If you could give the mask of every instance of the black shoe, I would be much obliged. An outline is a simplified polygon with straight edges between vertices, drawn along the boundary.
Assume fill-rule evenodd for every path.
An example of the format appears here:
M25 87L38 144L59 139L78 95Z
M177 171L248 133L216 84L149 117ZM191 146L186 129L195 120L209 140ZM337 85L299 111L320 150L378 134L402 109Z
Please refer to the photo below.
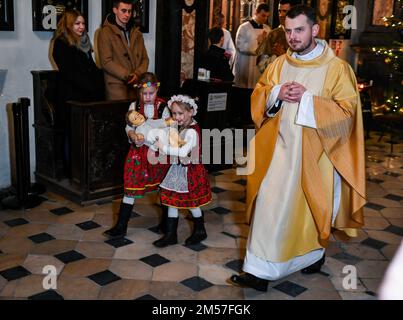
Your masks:
M127 232L127 225L132 213L133 205L127 204L122 202L120 208L118 220L115 226L110 229L105 231L103 234L111 239L120 238L126 236Z
M169 218L168 216L167 221L167 231L163 237L158 240L154 241L153 244L157 247L161 248L166 246L171 245L177 244L177 230L178 222L179 218Z
M191 236L185 240L185 245L194 245L199 243L207 238L207 234L204 225L204 220L203 216L198 218L193 218L194 226L193 231Z
M244 273L240 275L232 275L230 279L233 283L239 285L243 287L249 287L259 291L266 292L267 290L269 281L264 279L259 278L251 274L248 273Z
M321 268L325 261L325 254L324 254L321 259L309 266L301 270L301 273L306 274L312 274L320 272Z

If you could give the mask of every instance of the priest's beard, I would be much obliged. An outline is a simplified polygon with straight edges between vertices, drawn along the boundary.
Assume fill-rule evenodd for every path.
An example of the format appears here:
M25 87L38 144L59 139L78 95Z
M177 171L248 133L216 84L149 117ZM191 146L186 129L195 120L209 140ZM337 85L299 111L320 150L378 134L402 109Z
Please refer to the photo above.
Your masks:
M300 55L303 55L308 53L314 48L313 44L315 40L312 38L310 38L309 42L305 44L300 42L291 42L290 45L293 51Z

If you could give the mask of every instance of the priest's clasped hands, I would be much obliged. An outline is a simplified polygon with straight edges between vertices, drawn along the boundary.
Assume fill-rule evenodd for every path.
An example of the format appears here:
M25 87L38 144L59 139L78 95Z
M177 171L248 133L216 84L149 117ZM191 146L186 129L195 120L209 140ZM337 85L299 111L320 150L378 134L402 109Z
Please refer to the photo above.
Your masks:
M303 95L307 89L302 85L296 82L287 82L282 85L278 97L278 99L286 102L293 103L299 103L301 100Z

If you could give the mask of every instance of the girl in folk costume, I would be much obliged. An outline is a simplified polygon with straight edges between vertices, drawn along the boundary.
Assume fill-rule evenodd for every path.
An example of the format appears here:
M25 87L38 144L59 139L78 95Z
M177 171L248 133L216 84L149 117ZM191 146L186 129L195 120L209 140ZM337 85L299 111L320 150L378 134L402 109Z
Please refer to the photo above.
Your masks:
M189 209L193 217L194 227L192 235L186 239L185 244L190 245L196 244L208 237L204 225L204 221L200 207L209 203L212 199L208 175L201 161L200 137L201 137L200 129L193 117L197 112L197 106L194 100L187 96L181 95L177 95L172 97L168 102L173 118L179 124L179 136L186 143L179 147L174 147L164 144L158 139L154 144L162 153L171 156L171 165L166 176L160 185L161 193L161 204L168 206L167 230L164 236L153 244L158 247L163 247L177 243L177 229L179 217L178 209ZM173 161L172 157L176 157L176 162Z
M125 236L127 232L127 225L131 215L135 199L143 197L146 193L150 192L157 191L160 183L163 179L170 165L160 163L152 164L148 160L149 147L144 144L144 137L135 133L135 129L127 124L126 130L131 146L125 162L124 171L124 197L121 204L118 220L114 227L104 232L105 235L111 238L115 238ZM147 119L168 119L171 115L166 105L165 101L157 96L159 83L156 77L153 73L146 72L141 77L138 84L134 85L139 89L139 102L134 102L130 105L129 110L135 110L141 114ZM158 226L161 231L164 231L166 213L163 213L160 225Z

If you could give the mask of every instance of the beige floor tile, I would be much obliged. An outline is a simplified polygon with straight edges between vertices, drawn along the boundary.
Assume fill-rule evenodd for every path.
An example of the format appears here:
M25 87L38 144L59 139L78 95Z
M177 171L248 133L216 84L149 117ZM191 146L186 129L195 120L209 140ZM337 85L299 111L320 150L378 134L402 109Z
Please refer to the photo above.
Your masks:
M57 223L59 224L54 224L49 226L46 232L51 235L57 239L62 240L79 240L83 237L84 233L86 232L75 225L71 224L61 224Z
M289 281L300 285L304 287L309 289L322 290L334 290L334 287L332 283L331 278L330 276L326 276L322 274L317 274L305 275L298 271L294 273L283 279L279 280L280 283L284 281Z
M384 231L368 230L368 235L372 238L376 239L377 240L383 241L389 244L400 244L402 240L402 237L399 236L391 233L389 232Z
M33 295L46 291L43 286L43 281L45 276L37 275L31 275L17 280L17 284L15 289L14 296L18 298L26 298Z
M58 218L59 217L55 215L46 210L35 209L30 212L26 217L26 219L32 222L38 223L51 224L56 223Z
M135 242L136 243L142 243L149 244L153 242L163 236L162 234L157 234L147 229L139 228L128 228L128 233L126 237L127 238Z
M274 289L272 285L270 283L267 292L262 292L249 288L247 288L243 289L245 298L245 300L293 300L294 298L278 290Z
M115 248L105 243L93 242L86 242L82 241L77 244L76 251L81 253L88 258L112 258L115 252Z
M242 237L247 238L249 234L249 228L247 225L243 224L226 224L228 225L224 225L224 229L223 231L230 234L238 237Z
M228 182L217 182L215 186L228 191L235 191L240 192L245 191L245 187L236 183ZM239 180L238 178L237 180Z
M34 235L46 232L49 226L49 224L30 223L23 225L14 227L9 229L7 233L6 232L5 237L14 238L21 237L25 238Z
M223 266L229 262L235 260L243 259L245 254L244 250L240 250L235 248L209 248L204 250L199 253L199 265L218 265Z
M43 271L44 267L49 266L53 266L56 268L57 274L60 274L64 266L64 263L52 256L40 255L28 255L25 260L22 266L28 270L33 274L45 276L48 273L44 272Z
M225 200L219 199L218 204L218 206L221 206L233 212L240 212L244 213L246 209L246 204L242 202L236 201Z
M69 240L60 240L56 239L54 240L38 244L32 246L30 253L30 254L43 255L54 255L69 251L74 250L78 242L77 241Z
M146 256L149 256L156 253L157 252L157 248L150 243L149 244L141 243L135 243L119 248L117 248L115 252L114 259L133 260L138 260Z
M207 234L208 235L212 233L220 233L224 231L224 225L221 223L217 224L217 223L206 222L208 223L205 223L205 227Z
M369 295L364 292L350 292L340 291L339 293L342 299L345 300L377 300L377 298L373 296Z
M168 281L179 282L192 277L197 276L198 270L198 265L190 263L181 261L177 261L175 262L170 262L154 268L152 279L154 281Z
M228 236L221 233L212 233L210 234L209 234L207 239L203 241L204 244L210 247L223 248L236 248L237 246L236 240L233 238Z
M34 245L32 241L26 238L15 237L7 236L2 237L4 238L0 238L0 251L1 249L4 253L15 254L26 254L30 252L32 246Z
M401 186L402 182L397 179L394 181L388 181L380 184L386 190L398 189L402 187Z
M14 297L16 288L19 280L15 280L13 281L7 282L3 287L1 291L0 292L0 297L7 297L12 298Z
M199 268L199 277L203 278L211 283L212 283L216 285L230 285L229 281L228 280L234 273L234 271L230 269L223 266L215 265L200 265Z
M140 204L135 204L133 210L135 212L144 217L160 218L158 217L160 217L162 213L162 209L158 206L154 205Z
M341 300L339 293L334 291L335 290L328 290L312 289L304 292L295 298L295 300Z
M221 225L223 222L225 216L220 215L212 211L205 211L204 214L204 219L206 223L214 224L217 225Z
M388 219L390 223L394 225L395 226L397 226L403 228L403 219L395 219L391 218L389 219Z
M365 222L364 229L369 230L383 230L389 226L390 225L388 221L385 218L381 217L378 218L374 217L365 217Z
M110 226L114 225L115 221L117 221L114 217L112 213L106 213L108 214L100 213L96 213L92 221L99 224L99 225L103 226L107 227L106 226L110 227Z
M244 296L243 289L238 287L232 286L227 286L229 285L223 286L216 285L214 286L203 290L197 294L197 299L200 300L219 300L217 301L224 300L243 300Z
M180 283L168 282L152 281L150 287L149 294L160 300L197 300L197 292L196 292Z
M331 277L330 280L334 287L339 293L341 291L346 292L363 292L367 291L367 289L363 284L359 278L358 271L357 273L357 277L355 280L355 284L351 279L350 275L353 276L353 274L346 273L343 277Z
M159 219L157 216L153 217L146 217L138 216L140 217L133 218L129 220L128 226L131 228L143 228L147 229L154 226L158 224Z
M399 246L398 244L391 244L384 247L380 250L385 257L389 260L392 260L395 255L396 252Z
M400 208L386 208L381 211L382 215L386 218L390 218L403 219L403 210Z
M14 254L2 254L4 255L0 255L0 271L6 270L12 268L19 266L23 263L26 258L26 255Z
M62 276L58 278L57 285L57 292L62 295L65 300L93 300L98 299L101 290L100 286L91 280L87 278L74 278Z
M391 200L384 198L369 198L368 201L376 204L381 205L387 208L400 208L403 212L402 204L401 206L400 202Z
M83 259L67 264L62 271L62 276L69 277L84 277L104 271L108 269L111 263L111 259Z
M58 224L76 224L92 220L94 216L94 212L92 211L90 212L75 212L64 215L59 217L57 221Z
M377 293L380 286L382 282L383 278L367 279L363 278L365 279L361 279L362 282L367 289L369 291L373 291L371 292Z
M227 192L223 192L219 194L219 200L222 201L238 201L243 198L245 197L245 190L241 190L243 191L235 191Z
M107 237L103 235L103 232L110 228L111 227L104 227L98 228L84 232L81 241L96 241L103 242L109 239Z
M181 245L178 245L174 246L170 246L163 248L157 249L156 253L159 254L169 260L178 262L180 261L195 264L197 264L198 258L198 252L197 252L186 247Z
M98 214L111 214L109 215L117 214L119 211L120 206L120 202L111 202L109 203L95 206L95 213Z
M109 270L117 275L123 279L151 280L153 271L152 267L140 261L136 260L120 260L114 259L111 264Z
M223 223L226 224L232 224L230 223L238 224L242 223L245 224L247 223L247 219L246 214L245 212L231 212L223 217Z
M101 293L100 291L99 299L104 300L132 300L140 297L149 293L150 287L150 282L141 280L132 280L125 279L118 281L114 282L102 288Z
M345 252L354 256L358 257L362 259L371 260L385 260L385 257L377 250L370 247L359 244L347 244L343 246L342 246Z
M382 278L384 275L389 264L389 261L365 260L367 261L362 261L357 264L356 265L357 270L357 274L359 278Z
M1 293L3 289L6 285L8 282L5 278L1 277L0 278L0 293Z

